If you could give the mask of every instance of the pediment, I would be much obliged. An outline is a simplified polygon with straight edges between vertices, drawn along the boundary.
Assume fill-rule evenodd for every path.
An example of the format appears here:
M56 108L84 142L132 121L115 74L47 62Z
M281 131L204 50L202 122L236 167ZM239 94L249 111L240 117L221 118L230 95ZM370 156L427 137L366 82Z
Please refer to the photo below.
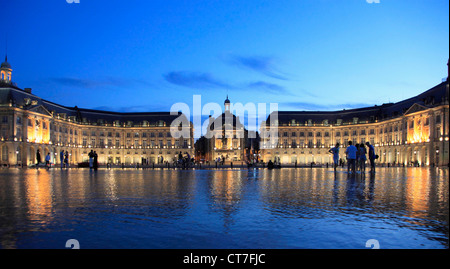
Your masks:
M422 105L416 103L414 104L408 109L406 111L404 114L405 115L411 114L417 112L427 110L428 108Z
M48 111L45 107L41 105L37 105L37 106L31 108L28 110L34 112L48 116L53 116L51 112Z

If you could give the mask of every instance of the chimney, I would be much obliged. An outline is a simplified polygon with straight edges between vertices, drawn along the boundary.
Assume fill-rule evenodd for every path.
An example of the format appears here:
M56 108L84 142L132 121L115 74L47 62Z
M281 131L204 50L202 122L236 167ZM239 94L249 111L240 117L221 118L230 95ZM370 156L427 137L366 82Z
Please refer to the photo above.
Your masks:
M449 60L448 61L447 65L448 67L448 71L447 82L449 82L450 71Z
M30 88L24 88L24 91L31 94L32 89Z

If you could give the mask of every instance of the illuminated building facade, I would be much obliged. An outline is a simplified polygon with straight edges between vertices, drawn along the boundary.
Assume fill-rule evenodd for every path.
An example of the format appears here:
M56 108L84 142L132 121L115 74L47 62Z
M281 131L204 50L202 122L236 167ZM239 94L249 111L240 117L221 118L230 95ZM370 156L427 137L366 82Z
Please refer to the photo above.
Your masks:
M225 162L240 161L245 161L245 151L248 132L238 117L231 113L230 108L231 101L227 97L224 103L225 112L215 118L210 116L208 124L206 137L208 137L206 151L206 160L211 161L217 160L219 157L221 161L223 158Z
M185 115L179 113L175 115L165 112L123 113L84 109L76 107L66 107L43 99L33 94L29 88L21 89L11 81L11 67L6 58L1 65L0 94L0 163L12 165L30 165L36 163L36 153L39 149L42 163L46 155L50 153L52 163L60 164L60 158L59 154L61 150L68 151L70 164L75 164L88 161L88 153L92 150L97 151L99 164L146 164L172 162L179 152L188 153L193 157L193 123L189 127L190 136L175 138L171 136L170 128L172 121Z
M318 164L333 163L332 155L327 151L338 142L341 144L340 157L345 160L345 148L350 140L356 143L370 142L375 148L376 154L380 156L376 163L395 165L433 165L446 166L449 162L449 83L448 79L441 83L417 96L395 103L390 103L372 107L337 111L278 111L278 117L276 122L271 122L271 115L266 119L265 130L261 129L261 154L263 161L278 161L284 164L310 164L314 162ZM270 141L267 134L274 125L278 125L278 139L275 143Z

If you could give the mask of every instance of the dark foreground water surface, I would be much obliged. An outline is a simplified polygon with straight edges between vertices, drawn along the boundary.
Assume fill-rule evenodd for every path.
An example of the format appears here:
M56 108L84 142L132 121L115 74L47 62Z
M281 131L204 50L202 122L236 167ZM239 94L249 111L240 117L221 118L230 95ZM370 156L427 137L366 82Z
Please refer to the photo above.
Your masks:
M370 239L377 239L381 249L400 248L449 248L449 168L379 168L374 177L368 173L350 177L340 169L336 174L331 170L323 168L310 168L270 170L261 169L257 170L151 170L121 169L111 170L101 169L94 173L86 169L75 169L66 170L0 169L0 248L65 248L66 240L77 239L81 248L230 248L234 249L245 248L312 248L317 249L366 248L366 242Z

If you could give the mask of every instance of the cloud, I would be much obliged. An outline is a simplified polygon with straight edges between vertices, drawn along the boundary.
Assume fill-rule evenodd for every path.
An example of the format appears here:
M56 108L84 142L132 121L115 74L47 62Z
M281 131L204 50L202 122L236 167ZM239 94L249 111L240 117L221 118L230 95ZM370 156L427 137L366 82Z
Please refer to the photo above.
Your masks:
M281 106L292 108L299 111L303 110L312 111L330 111L346 109L352 109L369 107L373 106L372 104L362 103L358 103L336 104L320 104L316 103L300 102L284 102L279 104L279 108Z
M96 110L118 112L126 113L139 112L147 112L166 111L170 111L170 106L168 106L155 104L153 105L140 105L120 106L117 107L113 106L102 106L94 107L91 109Z
M141 84L149 86L151 84L143 80L137 79L127 79L123 78L111 77L95 79L87 79L68 77L59 77L55 78L50 78L49 81L51 83L55 83L62 86L65 86L81 88L92 88L112 86L113 87L124 87L137 84Z
M262 56L252 56L248 57L236 56L231 56L226 59L228 63L244 68L252 70L270 77L282 80L288 80L275 66L275 62L274 58L270 57Z
M69 86L84 88L90 88L98 84L94 81L92 80L73 78L62 77L60 78L50 78L51 82L55 82L62 85Z
M232 88L232 86L215 78L211 75L209 73L193 72L176 71L172 71L164 75L163 76L167 82L177 85L192 88Z
M262 89L268 92L278 94L284 94L289 93L284 87L277 84L270 83L262 81L258 81L247 84L249 85L247 86L254 89Z

